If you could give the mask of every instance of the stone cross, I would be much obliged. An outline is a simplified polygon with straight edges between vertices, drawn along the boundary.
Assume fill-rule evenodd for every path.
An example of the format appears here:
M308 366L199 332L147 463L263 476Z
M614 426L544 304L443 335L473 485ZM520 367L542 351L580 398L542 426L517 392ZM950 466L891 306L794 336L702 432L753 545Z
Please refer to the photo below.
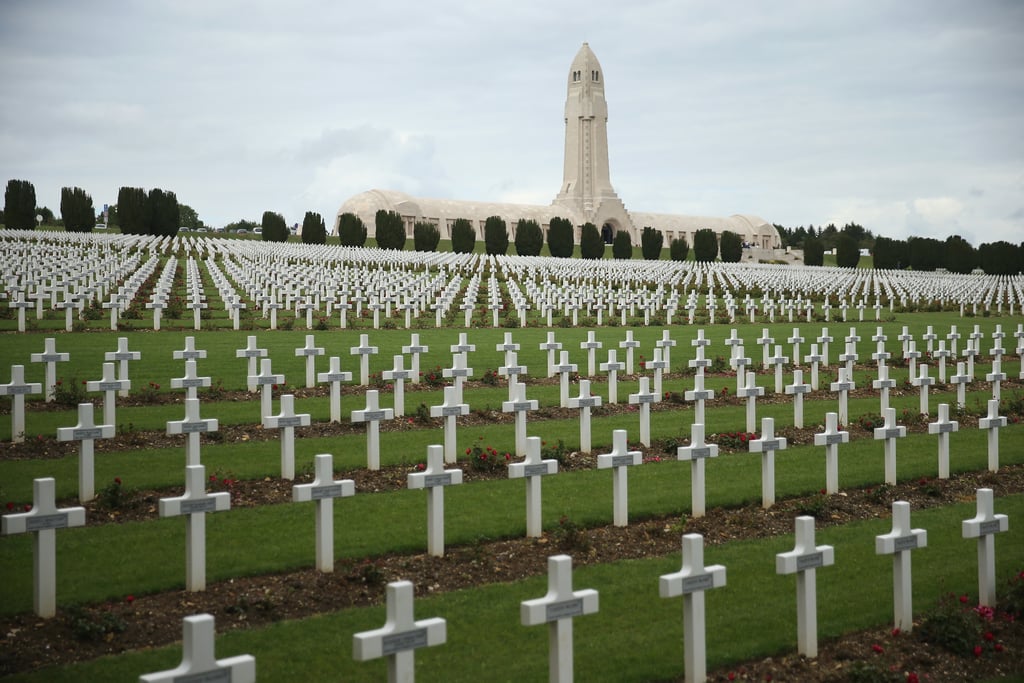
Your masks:
M733 347L733 355L730 359L730 365L736 370L737 388L737 396L746 383L746 368L751 367L751 358L744 356L744 345L738 345Z
M934 348L934 342L938 339L938 335L934 333L932 325L928 325L926 329L926 333L922 337L926 344L926 349L929 353L933 352Z
M876 361L877 366L880 368L885 366L887 361L892 356L885 349L884 335L881 335L884 339L878 339L877 342L876 352L872 354L871 358Z
M908 348L903 357L908 360L908 375L912 378L917 377L917 360L921 357L921 353L916 350L916 343L912 338L908 343Z
M992 398L998 401L1001 397L1000 383L1008 378L1006 373L1002 372L1000 359L997 357L992 360L992 372L985 375L986 381L990 382L992 386Z
M665 369L667 373L671 371L671 349L677 345L676 341L670 338L670 334L669 330L663 330L662 337L661 339L655 342L655 347L662 350L662 358L665 363Z
M806 340L800 333L800 329L794 327L792 336L787 339L787 343L793 344L793 353L792 358L794 359L794 363L799 363L799 359L801 358L800 351L800 345Z
M929 388L936 380L928 375L928 364L922 363L919 369L919 375L911 378L911 383L920 388L919 411L921 415L929 415Z
M456 445L456 437L457 417L469 414L469 405L462 402L462 397L457 387L447 385L444 389L444 401L441 405L431 406L430 411L431 417L439 417L444 419L444 450L445 462L451 464L457 461Z
M517 457L524 457L526 453L526 415L528 411L538 410L539 406L538 400L526 400L525 395L526 385L518 382L515 386L516 396L502 404L502 412L514 412L515 428L515 451Z
M329 574L334 568L334 531L333 498L352 497L355 493L355 482L349 479L333 480L333 458L331 454L317 454L314 459L315 477L312 483L293 485L293 502L315 502L316 569Z
M844 363L849 377L853 376L854 367L858 359L855 342L850 342L848 341L846 345L846 352L839 355L839 362Z
M726 586L726 568L722 565L704 566L703 537L699 534L684 534L682 538L682 566L680 571L659 576L659 597L664 598L683 597L685 683L704 683L707 677L706 666L706 627L704 591Z
M928 425L929 434L938 434L938 475L940 479L949 479L949 433L958 431L959 427L958 422L949 420L949 404L943 403L938 405L938 416L937 421Z
M848 425L848 394L856 388L847 368L841 367L838 370L838 377L836 382L831 383L830 387L831 391L839 393L838 408L838 417L841 424Z
M668 370L668 363L663 358L661 348L655 348L653 354L653 360L646 363L646 369L654 370L654 386L653 390L659 397L663 395L662 390L662 386L663 374Z
M447 622L442 618L415 620L413 607L414 595L413 583L406 581L389 582L386 588L386 605L387 617L383 628L353 634L353 658L357 661L366 661L383 657L388 657L388 683L403 683L414 681L415 664L414 655L415 649L443 645L447 639Z
M975 358L978 354L978 350L974 346L974 340L969 338L962 354L966 358L967 370L967 374L972 382L974 380L975 372L974 366L975 364Z
M957 343L961 336L958 332L956 325L951 325L950 330L946 337L950 344L950 351L955 358L958 354Z
M521 602L521 623L525 626L533 626L547 623L549 627L549 681L553 683L571 683L574 674L573 659L573 617L597 613L599 600L597 591L590 589L572 590L572 558L566 554L548 557L548 592L544 597Z
M57 509L55 499L55 478L38 478L33 480L33 505L31 510L23 513L10 514L0 517L0 536L28 533L33 533L33 608L36 615L42 618L50 618L56 615L56 529L85 526L85 508L79 507Z
M251 335L247 337L247 347L236 350L236 358L248 358L248 368L247 372L248 382L248 392L257 392L257 359L268 357L268 349L258 348L256 336Z
M764 395L765 389L756 385L756 374L752 371L746 372L746 382L744 386L737 390L736 397L746 398L746 433L754 433L756 429L756 402L757 398ZM787 387L787 393L791 393Z
M624 364L617 361L617 355L615 349L609 349L607 362L599 364L599 369L603 372L608 372L608 402L611 404L617 404L617 374L625 368Z
M694 389L685 391L684 396L685 400L695 402L695 414L694 421L699 423L704 424L704 402L714 398L714 391L704 387L704 378L702 374L698 374L694 376ZM654 395L660 399L660 393Z
M590 393L590 380L580 379L580 392L578 396L569 398L569 408L580 410L580 451L587 453L591 452L591 408L601 406L601 397Z
M761 438L751 439L748 443L749 453L758 452L762 454L761 460L762 464L762 508L767 509L775 504L775 476L774 459L775 451L787 449L787 439L783 437L775 437L774 430L774 418L764 417L762 423Z
M872 381L872 387L880 391L880 410L883 414L889 407L889 392L896 387L896 380L890 378L888 372L888 367L884 364L878 366L878 379Z
M302 357L304 356L306 360L306 388L313 388L315 385L315 379L316 375L315 368L315 358L325 354L325 348L315 346L315 339L314 335L306 335L306 342L304 347L295 348L295 356Z
M260 374L249 377L249 382L251 386L257 386L261 387L261 402L260 413L261 419L270 415L272 407L272 391L275 386L284 384L285 380L285 376L280 374L274 374L272 371L270 358L262 358L260 361Z
M569 388L570 374L578 372L578 365L568 362L568 351L560 351L560 363L554 366L553 370L560 375L560 407L565 408L569 408Z
M78 474L79 502L87 502L93 499L95 495L94 440L99 439L114 438L115 424L96 425L94 421L94 407L92 403L79 403L78 408L79 423L73 427L57 428L57 441L79 441L79 469Z
M957 370L956 374L951 376L949 382L957 386L957 406L962 409L966 407L966 387L971 381L971 377L965 372L964 362L957 362Z
M382 371L382 379L393 382L394 386L394 409L396 417L401 417L405 415L404 408L404 384L407 379L411 379L411 370L404 369L404 356L400 354L393 356L394 365L392 369Z
M25 311L32 306L32 303L21 298L20 295L16 295L16 298L8 303L8 308L14 308L17 310L18 324L18 332L25 332L26 326L26 316ZM116 329L116 319L112 313L112 329Z
M979 419L978 424L979 429L987 430L988 454L988 469L992 472L997 472L999 468L999 438L998 434L999 430L1007 425L1007 417L998 415L1000 400L991 398L988 402L988 409L987 416Z
M523 462L511 463L508 468L508 475L510 479L523 478L527 479L526 506L526 516L527 536L539 538L542 534L542 520L541 477L556 474L558 470L558 461L554 459L541 460L541 439L537 437L529 437L527 441L526 458Z
M634 339L632 330L626 330L626 339L619 343L619 347L625 349L626 353L626 375L634 375L634 349L640 348L640 342Z
M466 367L466 362L467 354L463 352L453 354L453 367L442 369L442 375L446 378L453 379L453 383L458 395L461 402L464 381L473 374L473 369Z
M893 485L897 484L896 463L896 439L905 437L907 433L906 427L896 424L895 408L888 407L884 411L884 425L874 429L874 440L884 440L884 460L885 480L886 484Z
M769 365L774 365L775 383L775 394L782 394L784 390L783 374L784 366L790 361L789 357L783 356L781 346L776 345L774 355L768 359Z
M540 350L547 351L547 364L548 370L547 375L549 378L554 376L555 372L555 352L562 350L562 344L554 340L554 332L548 331L546 341L539 345Z
M705 516L705 459L718 457L719 448L717 444L706 444L704 440L705 430L703 423L694 423L691 427L691 446L677 447L677 460L691 462L691 477L692 517L697 518Z
M323 383L325 382L330 384L330 421L336 423L341 422L341 405L340 401L341 393L341 383L351 381L352 377L352 372L343 372L340 367L340 358L336 356L329 357L329 367L327 372L317 373L317 381Z
M811 516L798 516L795 521L796 536L794 550L776 554L776 573L782 575L797 574L797 611L798 653L809 658L817 658L816 568L834 565L834 547L825 545L815 546L815 518Z
M804 361L811 364L811 378L810 385L813 391L818 391L818 374L819 364L828 358L827 356L818 354L818 344L811 344L811 353L804 357Z
M876 554L887 554L893 556L894 627L903 633L911 633L913 626L911 563L910 551L927 546L927 532L922 529L912 529L910 523L910 503L903 501L894 501L892 507L892 529L889 533L876 536Z
M613 526L624 527L628 525L628 500L627 467L642 464L642 453L638 451L628 451L627 430L613 430L613 447L611 453L598 455L597 462L598 469L613 469Z
M803 394L811 392L811 385L803 383L802 370L798 369L794 369L793 376L793 383L785 387L785 394L793 396L794 424L795 428L803 428L804 424L804 417Z
M186 590L194 592L204 591L206 587L206 537L205 514L228 510L230 506L230 496L229 492L205 493L205 467L201 465L191 465L186 467L186 485L184 494L179 497L163 498L159 500L159 517L183 516L187 517L186 536Z
M580 343L580 349L587 351L588 367L588 376L593 377L596 373L596 351L604 346L601 341L596 340L594 331L588 331L586 340Z
M913 335L910 334L908 326L903 326L901 332L896 338L902 343L901 353L905 355L908 351L910 349L909 344L913 339Z
M12 396L12 407L11 414L12 418L11 439L13 443L20 443L25 441L25 395L42 393L43 389L41 383L27 383L24 379L24 365L11 365L11 381L6 384L0 384L0 396Z
M136 351L130 351L128 348L128 337L119 337L117 350L113 352L105 352L104 357L104 361L114 361L118 362L118 370L117 379L126 383L121 387L119 393L120 397L124 398L129 395L130 385L128 374L128 363L132 361L136 361L141 359L141 353Z
M429 347L425 345L421 346L418 333L411 334L410 344L402 347L402 354L412 354L411 367L411 382L417 385L420 381L420 366L419 359L420 355L429 352Z
M167 421L167 435L187 434L186 447L186 465L200 465L200 434L219 430L219 424L217 419L201 419L199 411L200 405L198 398L185 398L186 417L179 421Z
M829 344L834 341L834 337L831 336L827 327L823 327L821 335L816 338L816 341L820 346L822 354L821 362L823 367L829 367ZM816 349L812 344L812 354L816 354Z
M52 402L54 399L54 388L56 384L56 363L69 361L70 356L69 353L58 353L55 348L55 338L45 338L44 343L44 351L41 353L33 353L29 356L32 362L46 363L44 389L46 402Z
M358 346L350 347L350 354L360 356L360 386L367 386L369 382L369 356L378 353L378 347L369 345L368 340L368 335L364 334L360 334L360 342Z
M183 617L183 652L181 664L173 669L140 676L139 683L165 683L200 682L255 683L256 678L255 658L250 655L242 655L218 660L215 656L215 617L207 613Z
M281 478L293 481L295 473L294 428L300 426L308 426L312 423L310 414L296 414L294 408L294 395L286 394L280 397L280 413L276 415L264 415L262 422L264 429L281 429L280 445L281 455Z
M769 335L769 328L762 328L762 336L755 341L762 347L762 362L763 368L767 370L769 366L770 347L774 344L774 338Z
M444 470L443 447L439 445L429 445L427 449L427 465L424 471L411 473L407 475L408 489L426 489L428 497L427 531L428 543L428 553L433 556L444 557L444 486L461 484L463 480L463 473L461 469Z
M735 358L739 355L742 355L743 340L739 337L736 328L730 328L730 335L724 342L730 349L730 360Z
M379 404L379 391L369 389L366 393L366 405L364 409L352 411L350 422L367 422L367 453L368 469L376 471L380 469L380 458L379 425L380 421L394 419L394 409L380 409Z
M130 388L130 381L115 378L115 367L113 362L104 362L103 367L103 374L100 380L86 382L87 391L94 392L99 391L104 392L103 411L104 415L103 420L105 424L116 424L116 392L120 391L125 392Z
M181 378L171 378L171 387L177 389L183 388L186 389L186 398L196 399L198 396L197 388L201 387L210 387L212 382L211 377L201 377L197 376L197 366L196 361L191 359L186 361L185 375Z
M629 404L640 405L640 443L646 447L650 447L650 406L660 398L649 390L649 377L644 376L639 378L639 391L635 394L630 394L628 398Z
M180 350L173 351L172 356L175 360L195 360L207 358L207 350L195 349L195 337L190 335L185 337L185 348Z
M977 538L978 567L979 605L990 607L996 605L995 557L994 534L1008 531L1008 515L994 513L993 490L988 488L980 488L976 494L976 517L962 521L962 537Z
M527 372L526 366L518 365L517 351L505 351L506 358L505 365L498 368L499 375L508 377L509 401L513 400L517 392L518 380L518 376Z
M830 411L826 415L826 427L824 433L814 434L814 445L819 446L825 446L826 456L826 494L834 494L838 492L838 444L849 442L849 432L844 430L840 431L838 427L838 415Z
M933 357L938 359L939 379L940 384L946 384L946 359L950 357L950 352L946 348L944 340L940 340L938 348L933 352Z
M504 335L503 342L496 345L495 350L505 354L505 365L515 365L514 358L516 357L509 355L519 351L521 347L518 343L513 342L511 333L506 332Z

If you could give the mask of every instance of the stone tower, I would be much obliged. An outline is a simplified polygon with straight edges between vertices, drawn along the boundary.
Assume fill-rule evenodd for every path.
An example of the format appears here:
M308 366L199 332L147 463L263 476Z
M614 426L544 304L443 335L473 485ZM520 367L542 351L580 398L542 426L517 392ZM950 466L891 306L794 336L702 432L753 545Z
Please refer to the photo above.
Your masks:
M625 228L635 238L637 236L628 213L612 187L610 180L607 131L607 106L604 89L604 75L599 62L587 43L583 43L570 66L567 83L567 97L565 105L565 137L563 179L561 188L553 203L572 209L577 217L593 223L606 235Z

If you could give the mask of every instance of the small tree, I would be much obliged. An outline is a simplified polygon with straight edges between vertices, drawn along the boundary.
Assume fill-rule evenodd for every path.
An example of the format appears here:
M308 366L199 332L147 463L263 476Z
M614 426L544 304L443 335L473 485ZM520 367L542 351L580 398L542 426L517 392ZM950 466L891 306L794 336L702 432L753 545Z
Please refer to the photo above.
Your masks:
M36 212L36 199L34 186L30 181L12 179L6 184L4 207L4 223L7 228L19 230L33 230L36 226L35 216Z
M824 246L821 240L816 237L812 237L808 235L804 240L803 244L804 256L804 264L808 266L823 266Z
M146 227L144 234L159 236L176 236L179 226L179 211L176 196L173 192L166 192L159 188L152 188L147 196L145 205Z
M179 204L179 227L184 227L190 230L194 230L205 226L199 218L197 213L191 206L184 204Z
M516 253L521 256L538 256L541 252L544 242L544 238L542 230L536 221L531 219L520 219L517 224L515 241Z
M641 232L641 247L644 260L656 260L660 259L664 242L664 238L662 232L646 225Z
M364 247L367 236L367 229L364 223L360 217L353 213L347 212L340 215L338 221L338 231L339 241L342 246L355 247Z
M695 260L701 262L712 262L716 260L719 248L717 234L711 229L705 228L696 231L694 235L694 241L693 248Z
M562 258L572 258L574 246L573 233L573 224L570 220L559 217L554 217L550 220L547 238L548 245L551 256Z
M688 243L685 238L674 238L670 244L670 258L674 261L683 261L687 260L690 248Z
M147 197L144 189L135 187L121 187L118 193L118 218L122 234L147 234L147 224L146 211Z
M326 244L326 228L324 219L319 213L307 211L303 220L301 234L301 240L303 244Z
M972 272L978 262L976 251L971 244L958 235L947 237L943 251L943 265L949 272L964 274Z
M92 198L82 189L77 187L73 188L64 187L61 191L61 202L60 207L62 218L65 228L68 232L91 232L95 223L95 215Z
M375 219L375 236L378 248L403 250L406 240L405 225L401 215L394 211L388 211L381 209L376 212Z
M839 267L848 268L855 268L859 262L860 256L859 246L855 238L850 234L843 232L836 237L836 262Z
M287 225L284 218L281 214L269 211L263 213L261 224L262 234L261 236L263 241L276 242L286 242L288 235Z
M633 248L629 234L626 230L619 230L613 239L612 246L612 251L614 259L627 260L632 258Z
M581 230L580 249L581 257L585 259L599 259L603 258L605 248L605 244L597 227L592 223L588 222L583 225Z
M485 250L488 255L503 255L507 254L509 243L508 231L506 222L499 216L490 216L485 220L484 230Z
M440 234L437 228L433 223L427 222L416 222L414 225L414 250L420 252L436 252L438 244L440 240Z
M719 249L722 262L738 263L742 258L743 246L741 237L736 233L729 231L723 231L719 241Z
M469 219L459 218L453 222L451 236L452 250L456 253L471 253L475 250L476 238L476 234L471 222Z

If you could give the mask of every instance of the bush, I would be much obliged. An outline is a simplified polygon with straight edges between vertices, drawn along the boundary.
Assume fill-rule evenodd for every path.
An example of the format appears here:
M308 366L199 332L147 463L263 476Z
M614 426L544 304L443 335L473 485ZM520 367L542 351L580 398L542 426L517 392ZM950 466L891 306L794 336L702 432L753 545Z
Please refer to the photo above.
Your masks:
M540 227L536 221L531 219L520 219L517 224L515 241L516 253L521 256L538 256L541 252L544 241L543 233Z
M659 231L649 226L643 228L641 235L641 247L644 260L659 260L663 246L663 234Z
M506 222L499 216L491 216L486 219L484 227L485 252L489 255L503 255L507 254L509 243L508 231Z
M632 258L633 248L629 234L626 230L619 230L615 235L612 244L612 249L613 257L620 260Z
M670 258L674 261L684 261L687 259L689 252L689 245L685 238L676 238L671 241L670 246Z
M360 217L347 211L339 216L338 227L338 235L341 246L356 247L364 247L367 236L367 229L364 223Z
M848 268L855 268L859 262L860 256L859 246L856 240L850 234L842 233L836 238L836 262L839 267Z
M464 218L459 218L454 221L452 228L451 239L453 252L458 253L471 253L475 250L476 236L475 231L470 221Z
M281 214L269 211L264 211L261 222L262 234L262 241L285 242L288 236L288 229L285 220Z
M718 238L714 231L708 228L704 228L696 231L694 235L694 243L693 248L695 260L701 262L710 262L715 261L718 255Z
M824 246L820 239L816 238L808 237L804 240L804 263L808 266L823 266Z
M958 235L947 237L943 251L943 266L950 272L962 274L970 273L978 263L977 253L971 244Z
M573 225L570 220L559 217L553 217L550 222L547 237L548 245L551 256L562 258L570 258L573 254L574 243L573 236Z
M72 188L64 187L61 191L61 202L60 206L62 218L66 231L71 232L91 232L95 223L95 213L92 198L83 189L76 187Z
M34 186L30 181L11 179L6 186L4 202L4 223L8 229L31 230L36 227L35 217L36 213L36 198Z
M437 228L433 223L425 222L416 222L414 226L414 250L420 252L435 252L440 239L440 234Z
M724 231L720 237L719 248L722 262L738 263L742 258L742 238L737 234L730 231Z
M401 215L394 211L388 211L381 209L375 213L375 239L379 248L400 250L404 249L406 238L405 226Z
M323 218L319 213L307 211L304 217L302 227L301 240L303 244L326 244L326 231L325 222Z
M601 237L600 232L593 223L587 222L582 227L581 234L580 247L581 257L585 259L599 259L603 258L605 248L605 244Z

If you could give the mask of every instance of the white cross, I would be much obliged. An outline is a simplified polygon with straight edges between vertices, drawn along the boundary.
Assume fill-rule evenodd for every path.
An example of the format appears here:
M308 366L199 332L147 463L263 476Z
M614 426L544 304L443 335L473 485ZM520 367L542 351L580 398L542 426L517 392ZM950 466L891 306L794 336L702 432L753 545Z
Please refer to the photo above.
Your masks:
M236 350L236 358L248 358L248 368L247 372L248 382L248 391L253 392L257 391L257 359L267 357L268 353L267 349L257 348L257 341L256 336L251 335L247 337L247 347Z
M818 344L811 344L811 350L810 354L804 357L804 361L811 364L811 380L810 385L813 391L818 391L818 385L819 363L823 363L827 367L827 355L820 355L818 352Z
M824 433L814 434L814 445L819 446L825 446L826 456L826 493L833 494L838 493L838 444L849 442L849 432L838 430L838 415L830 411L826 415L826 427Z
M634 349L640 348L640 342L634 339L632 330L626 330L626 340L619 342L619 347L625 349L626 353L626 374L630 375L634 375Z
M560 363L554 366L553 370L560 375L560 407L565 408L569 408L569 385L570 375L578 371L578 365L574 364L568 362L568 351L560 351Z
M743 341L738 335L736 328L730 328L730 336L723 342L731 349L730 358L733 359L742 354Z
M580 410L580 451L587 453L591 452L591 408L601 406L601 397L590 393L590 380L581 379L579 383L580 392L578 396L569 398L569 408Z
M988 409L987 416L979 419L978 425L979 429L987 430L988 434L988 469L992 472L997 472L999 468L999 439L998 434L999 430L1007 425L1007 417L998 415L1000 400L991 398L988 402Z
M694 421L703 424L704 422L704 402L714 398L714 391L704 387L704 376L698 373L694 378L694 389L685 391L684 396L685 400L695 402L695 414ZM655 395L660 401L660 394ZM645 443L644 445L650 446Z
M666 371L670 372L671 365L670 361L671 355L671 349L677 345L676 341L670 338L669 334L670 334L669 330L663 330L662 337L661 339L655 342L655 347L661 349Z
M118 361L118 380L128 383L121 387L119 395L123 398L128 396L130 388L128 373L128 363L134 361L141 360L141 352L128 350L128 337L119 337L117 350L113 352L105 352L104 357L105 361Z
M911 339L908 343L908 348L903 357L908 360L908 375L912 378L916 377L917 373L917 360L921 357L921 353L916 350L916 342Z
M888 367L884 365L878 365L878 379L872 381L872 387L880 391L880 408L883 413L889 406L889 392L896 387L896 380L890 378L888 372Z
M797 428L803 428L804 424L804 419L803 394L811 392L811 386L803 382L802 370L798 369L794 369L793 374L793 383L785 386L785 394L793 396L794 420L794 426Z
M774 418L764 417L762 421L761 437L748 442L749 452L753 453L758 452L762 454L761 460L762 466L762 506L765 510L775 504L775 478L774 459L775 451L787 449L787 439L783 437L775 437L774 430Z
M467 334L465 333L459 333L458 343L450 346L451 353L456 354L461 354L465 361L467 358L467 354L476 351L476 345L468 343Z
M684 646L685 678L686 683L703 683L706 679L706 627L704 591L726 586L726 568L722 565L704 566L703 549L703 537L699 534L684 534L682 538L682 566L680 571L659 576L659 595L662 599L683 596Z
M949 404L943 403L938 405L938 416L937 421L928 425L929 434L938 434L938 475L940 479L949 479L949 433L958 431L959 427L958 422L949 420Z
M350 354L360 356L360 386L367 386L369 382L369 356L378 353L378 347L369 345L367 334L360 334L360 341L358 346L350 347Z
M515 428L515 449L517 457L524 457L526 453L526 412L539 409L539 402L535 400L525 400L525 384L518 383L515 385L516 391L516 396L502 404L502 412L514 412Z
M33 480L33 508L27 512L0 516L0 535L4 536L25 533L33 533L33 608L36 615L43 618L53 617L56 613L56 529L85 526L85 508L79 507L57 509L55 501L55 478L39 478Z
M854 367L858 359L855 343L851 342L847 342L846 348L846 352L839 356L839 363L845 363L846 372L849 377L853 376Z
M526 374L527 370L526 366L518 364L517 352L514 350L509 350L505 352L505 365L498 368L499 375L508 377L509 401L514 400L516 393L516 388L519 383L517 379L519 375Z
M872 354L872 359L875 360L879 368L884 367L887 361L892 356L885 349L885 343L883 339L877 341L876 352Z
M974 345L975 339L968 339L966 348L963 350L962 354L967 360L967 374L973 382L974 379L974 359L978 354L978 350Z
M447 637L447 624L443 618L414 620L414 585L408 581L390 582L386 588L386 622L382 628L353 634L353 658L357 661L366 661L383 657L388 657L388 683L413 682L415 668L414 653L415 649L445 644Z
M800 353L800 344L804 342L805 338L800 333L799 328L793 328L793 335L787 339L787 343L793 344L793 352L792 357L795 363L798 363L801 356Z
M800 516L795 519L796 538L794 550L776 554L776 573L783 575L797 573L797 613L798 653L810 658L817 658L816 572L816 568L834 565L834 547L826 545L815 546L815 518L810 516Z
M67 353L58 353L55 348L55 338L46 338L44 341L44 351L41 353L33 353L29 356L32 362L46 363L44 389L46 402L52 402L54 399L54 387L56 383L56 362L67 362L71 356Z
M977 489L976 510L976 517L962 521L962 537L967 538L977 538L979 597L979 606L994 606L996 602L995 557L994 534L1008 531L1008 517L1004 514L994 514L993 490L986 488Z
M366 405L364 409L353 411L351 415L351 422L367 422L367 449L368 469L376 471L380 468L379 421L394 419L394 409L379 409L379 394L377 390L367 390L366 395Z
M1000 383L1006 380L1007 376L1001 369L1001 359L997 357L992 360L992 372L985 375L985 379L992 384L992 398L998 400L1001 398Z
M508 475L510 479L517 478L527 478L526 507L527 536L539 538L542 534L541 477L556 474L558 470L558 462L554 459L541 460L541 439L537 437L529 437L527 441L525 461L517 463L511 463L508 468Z
M639 378L639 391L635 394L630 394L628 398L629 404L640 406L640 441L643 446L650 447L650 406L660 398L657 395L651 392L649 386L649 378L645 376Z
M594 376L596 373L596 351L604 346L601 341L596 340L594 331L588 331L586 340L580 343L580 349L587 351L588 365L588 376Z
M757 398L764 395L765 389L756 385L756 374L752 371L746 372L746 384L737 390L737 396L746 399L746 432L751 433L755 432L756 428L756 402ZM788 387L787 388L787 393L791 393Z
M456 437L457 417L469 414L469 405L462 402L462 398L457 386L445 386L444 391L444 401L441 405L431 406L430 413L432 417L439 417L444 419L444 454L446 463L455 463L457 459L456 448Z
M902 344L902 348L901 350L904 355L906 354L909 348L909 342L913 341L913 336L909 332L908 326L903 326L901 333L896 337Z
M261 398L260 417L262 418L270 415L272 406L272 394L273 388L277 385L283 385L285 381L285 376L280 374L273 374L271 366L272 363L270 358L261 358L260 363L260 374L248 377L250 386L257 386L261 387Z
M295 474L294 428L298 426L308 426L312 423L310 414L296 414L294 408L294 395L286 394L280 397L280 413L276 415L265 415L262 421L263 427L267 429L282 429L280 441L281 449L281 477L293 481Z
M183 378L171 378L171 387L177 389L186 388L186 399L193 399L198 398L197 388L202 387L210 387L212 380L209 376L201 377L197 376L197 365L195 360L187 360L185 364L185 374Z
M555 372L555 353L562 349L562 343L554 341L554 332L548 331L546 341L539 345L540 350L547 351L548 378L553 377Z
M910 523L910 503L903 501L894 501L892 507L892 529L889 533L876 536L876 554L886 554L893 555L893 584L895 628L907 633L912 632L913 624L911 568L910 551L927 546L927 532L922 529L912 529Z
M473 374L473 369L466 367L467 358L465 353L460 352L453 355L453 367L443 369L442 372L443 377L452 379L459 399L461 402L464 381Z
M888 407L884 411L884 425L874 429L874 440L884 440L884 460L885 482L890 485L897 484L896 463L896 439L905 437L907 432L906 427L896 424L895 408Z
M733 347L732 356L730 359L730 366L736 370L737 388L737 396L745 385L746 378L745 376L747 367L751 366L751 359L744 356L744 347L742 344Z
M928 364L921 363L919 370L919 375L911 379L912 384L920 388L920 393L919 412L923 415L929 415L929 388L936 380L928 375Z
M195 360L207 358L207 350L195 349L195 340L194 336L185 336L185 349L173 351L172 356L175 360Z
M653 354L654 358L650 362L646 363L646 369L654 370L654 386L653 390L659 397L663 395L662 390L662 386L663 375L668 369L668 363L663 359L662 348L655 348Z
M209 614L199 614L183 617L183 654L181 664L174 669L143 675L139 679L140 683L178 683L184 681L199 681L210 682L225 681L229 683L256 683L255 658L250 655L241 655L218 660L215 656L215 618Z
M420 355L429 352L429 347L425 345L421 345L418 332L411 334L410 344L402 347L402 354L412 354L411 368L412 378L412 382L417 385L420 381L419 358Z
M355 482L349 479L333 480L333 459L331 454L317 454L314 459L315 477L312 483L293 485L293 502L307 502L312 501L316 503L315 522L316 548L316 562L317 570L323 572L333 572L334 564L333 498L352 497L355 493Z
M769 365L774 365L775 371L775 394L782 394L784 390L783 374L784 366L789 363L790 359L782 354L782 350L781 346L776 345L774 355L768 359Z
M957 325L952 325L946 338L950 343L950 351L954 357L958 355L957 350L957 342L961 337L957 330Z
M115 430L114 424L96 425L94 421L94 407L92 403L80 403L78 407L78 423L75 427L57 428L57 441L79 441L79 469L78 473L79 495L80 502L86 502L92 500L95 496L94 439L100 439L113 438Z
M521 601L521 623L525 626L549 624L549 680L553 683L570 683L573 679L573 617L597 613L599 600L597 591L590 589L572 590L572 558L566 554L548 557L548 592L543 598Z
M774 343L774 338L770 336L768 328L762 328L762 336L755 341L762 347L762 364L764 369L768 369L769 363L770 348Z
M390 381L394 383L394 393L393 397L395 416L400 417L404 416L404 384L406 380L411 379L412 375L411 370L404 369L404 356L400 354L393 356L394 368L382 371L382 379Z
M325 348L315 346L315 339L314 335L306 335L306 342L304 347L295 348L295 356L306 358L306 388L312 388L315 386L315 360L317 356L325 355Z
M705 516L705 459L717 457L719 452L718 444L705 444L705 426L700 423L694 423L691 427L691 445L677 448L677 461L689 461L691 465L692 516L696 518Z
M427 545L429 554L438 557L444 557L444 486L461 484L463 480L463 473L461 469L444 470L443 447L439 445L429 445L427 449L427 466L424 471L411 473L407 475L408 489L426 489L428 498L427 529L428 533Z
M613 469L613 522L615 526L624 527L628 525L628 500L627 467L642 464L642 453L638 451L628 451L627 430L613 430L613 447L611 453L597 455L597 469Z
M103 419L105 424L116 424L116 400L115 395L119 390L125 393L130 386L130 380L115 379L115 364L107 361L103 366L102 380L90 381L86 383L87 391L94 392L99 391L104 392L104 405L103 409L104 415Z
M205 467L201 465L191 465L186 467L186 483L184 495L177 497L163 498L159 500L159 514L160 518L184 515L187 519L186 534L186 589L193 592L206 590L206 539L205 513L230 510L230 496L229 492L207 493L205 489Z
M330 421L336 423L340 422L341 418L341 406L340 402L341 392L341 383L351 381L352 377L352 372L343 372L340 367L340 358L336 356L332 356L329 360L329 367L327 372L319 373L317 375L318 382L330 384Z
M697 377L704 377L705 368L710 367L711 361L705 357L705 346L697 346L695 358L691 359L687 362L688 367L693 368L696 372Z
M831 391L839 393L838 406L838 417L841 424L848 424L848 394L856 388L847 368L841 367L838 370L838 377L836 382L831 383L830 387Z
M822 351L822 357L821 362L824 367L829 367L829 344L834 341L834 338L830 335L827 327L823 327L821 335L816 338L817 343L819 344ZM816 353L815 347L812 345L812 354Z
M41 383L28 383L24 381L24 365L11 365L11 381L6 384L0 384L0 396L12 396L12 423L11 438L13 443L20 443L24 441L25 433L25 394L40 394L43 390Z
M933 357L938 359L939 377L939 384L946 384L946 359L950 357L950 352L946 348L944 340L940 340L938 348L933 352Z

